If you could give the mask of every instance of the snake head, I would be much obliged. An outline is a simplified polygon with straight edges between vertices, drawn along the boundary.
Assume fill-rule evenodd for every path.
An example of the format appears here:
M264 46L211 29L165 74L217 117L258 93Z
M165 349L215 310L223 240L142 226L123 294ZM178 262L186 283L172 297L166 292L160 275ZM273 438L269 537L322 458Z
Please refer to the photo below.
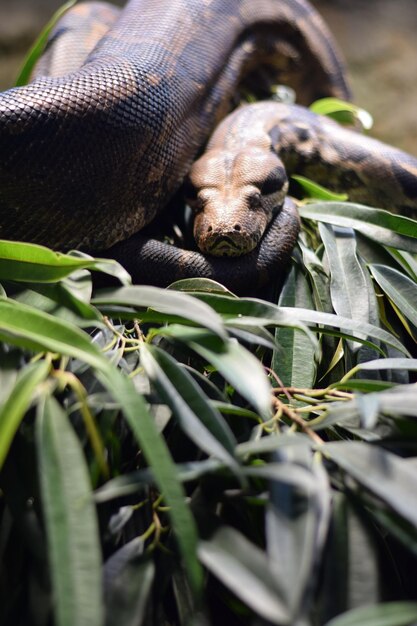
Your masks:
M281 207L288 189L288 181L284 166L275 153L250 145L233 151L215 148L208 151L192 165L185 189L188 203L194 212L194 236L197 244L202 252L216 256L238 256L248 253L257 246L273 216Z

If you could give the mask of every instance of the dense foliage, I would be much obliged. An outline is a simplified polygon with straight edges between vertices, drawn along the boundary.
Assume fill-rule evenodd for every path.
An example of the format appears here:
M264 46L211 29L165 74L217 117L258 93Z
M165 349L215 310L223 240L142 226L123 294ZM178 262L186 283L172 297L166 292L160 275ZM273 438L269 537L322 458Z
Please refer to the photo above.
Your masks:
M417 308L417 222L383 211L342 201L300 177L297 184L317 199L299 206L304 226L281 294L273 286L259 298L238 298L216 283L199 280L182 281L165 290L130 284L128 275L116 263L76 254L60 255L39 246L0 241L0 624L7 626L58 626L249 625L404 626L417 623L416 557L417 553L417 389L415 385ZM93 290L92 275L112 274L119 286ZM24 83L44 41L44 33L20 79ZM337 103L319 103L318 111L342 115Z
M260 298L238 298L211 281L188 280L166 290L129 284L127 275L114 263L77 255L59 255L31 244L0 243L0 316L1 360L0 460L2 464L0 507L0 624L51 624L74 626L108 624L298 624L411 624L417 621L415 574L417 542L416 449L417 389L413 383L417 360L413 357L417 319L417 222L356 204L322 200L299 207L305 223L291 268L277 304ZM91 271L116 274L122 285L92 291Z

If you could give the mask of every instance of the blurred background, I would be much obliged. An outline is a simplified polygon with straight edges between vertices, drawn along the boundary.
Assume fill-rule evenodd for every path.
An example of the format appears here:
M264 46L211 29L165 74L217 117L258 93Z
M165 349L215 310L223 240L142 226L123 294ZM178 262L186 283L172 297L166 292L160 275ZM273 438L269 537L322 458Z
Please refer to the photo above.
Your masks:
M417 0L313 0L313 3L325 18L334 34L346 58L353 87L355 102L370 111L374 117L375 123L372 134L417 156ZM25 53L42 27L56 9L62 4L63 0L1 0L0 9L0 90L12 86Z

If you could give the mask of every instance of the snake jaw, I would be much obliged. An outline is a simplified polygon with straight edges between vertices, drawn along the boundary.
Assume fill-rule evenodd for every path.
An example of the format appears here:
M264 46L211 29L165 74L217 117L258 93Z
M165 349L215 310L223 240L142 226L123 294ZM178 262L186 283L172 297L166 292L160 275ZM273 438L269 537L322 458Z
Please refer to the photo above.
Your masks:
M258 244L268 224L268 220L264 219L255 229L252 224L250 229L247 223L244 228L239 224L234 224L232 227L224 222L220 223L216 228L209 226L200 230L195 228L195 237L198 246L203 253L209 254L215 256L223 256L236 257L251 252Z
M251 252L258 244L272 218L273 212L264 211L262 205L253 210L247 198L239 197L225 206L223 203L214 201L205 204L203 210L197 213L194 220L194 236L199 249L204 253L216 256L239 256Z

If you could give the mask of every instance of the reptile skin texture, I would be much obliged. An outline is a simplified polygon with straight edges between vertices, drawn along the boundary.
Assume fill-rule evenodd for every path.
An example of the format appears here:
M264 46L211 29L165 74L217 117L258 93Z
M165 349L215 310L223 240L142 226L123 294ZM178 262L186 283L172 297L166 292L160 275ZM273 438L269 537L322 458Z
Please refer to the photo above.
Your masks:
M0 95L0 237L42 243L58 249L80 248L90 250L106 248L138 231L155 217L179 187L192 162L217 122L228 112L237 86L253 75L255 68L264 68L274 82L289 83L295 88L303 104L325 95L348 97L343 67L328 30L309 4L300 0L131 0L79 68L61 77L39 77L27 86L10 90Z

